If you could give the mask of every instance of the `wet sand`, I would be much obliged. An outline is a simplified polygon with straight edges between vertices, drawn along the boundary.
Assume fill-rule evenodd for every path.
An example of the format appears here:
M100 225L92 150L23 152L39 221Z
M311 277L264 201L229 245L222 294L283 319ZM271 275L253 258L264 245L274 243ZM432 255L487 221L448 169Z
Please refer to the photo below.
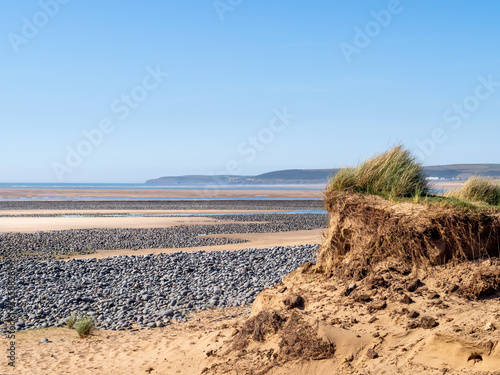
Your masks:
M115 229L166 228L175 226L198 225L210 225L240 223L236 220L221 220L216 217L143 217L139 216L111 217L94 216L74 217L36 217L36 215L92 215L115 214L173 215L180 214L184 215L195 214L199 215L218 214L251 213L286 212L287 210L223 209L218 210L210 209L178 209L174 210L148 209L136 209L132 210L124 209L115 210L109 209L37 209L33 210L27 209L18 210L0 210L0 232L6 233L10 232L31 233L43 231L55 231L77 229L102 229L111 228ZM236 250L244 248L268 248L276 246L290 246L308 244L321 244L323 229L271 233L248 233L214 234L206 237L219 238L241 239L249 241L245 243L182 248L144 249L135 251L130 249L114 250L98 250L96 253L77 257L82 258L99 258L123 255L142 255L160 253L207 251ZM113 194L120 191L113 190ZM173 191L163 191L168 193Z
M79 229L116 228L116 229L127 228L133 229L140 228L166 228L175 226L196 225L230 224L237 222L226 220L222 221L215 218L199 217L69 217L0 217L0 232L6 233L10 232L31 233L43 231L49 231Z
M116 198L201 198L304 198L322 198L322 190L268 190L264 189L254 190L172 190L163 189L125 190L69 189L0 189L0 199L15 199L24 198L28 199L39 198L57 200L63 198Z
M447 191L458 189L464 185L466 181L434 181L436 182L431 181L430 183L432 186L432 188Z
M112 256L133 255L143 255L164 253L168 254L178 252L215 251L233 251L248 248L264 249L279 246L291 246L309 244L321 244L323 234L326 229L315 229L311 230L305 230L275 233L243 233L221 234L208 235L207 237L220 238L243 239L249 241L244 243L210 246L206 246L182 248L150 249L132 250L128 249L118 250L99 250L93 254L74 256L73 259L98 258L103 258Z
M4 216L37 215L104 215L108 214L115 215L125 215L129 214L134 215L138 214L149 215L176 215L223 214L246 213L257 213L280 212L286 212L286 210L262 210L244 209L236 210L232 209L218 210L152 210L148 209L140 210L111 210L107 209L97 210L45 210L38 209L34 210L0 210L0 215Z

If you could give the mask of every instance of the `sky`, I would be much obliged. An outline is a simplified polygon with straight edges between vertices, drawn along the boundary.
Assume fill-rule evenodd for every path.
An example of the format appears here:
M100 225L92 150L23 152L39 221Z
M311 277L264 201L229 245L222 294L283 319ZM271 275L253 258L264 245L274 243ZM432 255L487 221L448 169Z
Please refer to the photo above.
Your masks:
M252 175L280 169L348 167L401 142L425 165L464 163L500 163L499 145L500 133L500 29L498 25L500 2L493 0L473 1L388 0L307 0L186 0L112 1L80 0L0 1L0 125L0 182L137 182L168 175L205 174Z

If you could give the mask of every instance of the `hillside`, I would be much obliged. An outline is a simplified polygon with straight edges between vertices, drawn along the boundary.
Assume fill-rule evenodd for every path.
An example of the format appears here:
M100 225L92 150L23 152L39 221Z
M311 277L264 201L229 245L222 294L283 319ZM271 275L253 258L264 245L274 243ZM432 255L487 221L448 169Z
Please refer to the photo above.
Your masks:
M254 176L219 175L215 176L201 175L171 176L157 178L146 181L147 184L167 185L218 184L223 185L242 184L324 184L331 177L337 173L338 169L291 169L270 172ZM451 164L453 165L432 166L424 167L428 177L435 179L452 180L464 180L474 175L480 175L488 177L500 178L500 164Z
M274 171L254 176L215 175L213 176L201 175L173 176L163 177L146 181L147 184L163 184L167 185L172 184L316 184L323 184L332 176L337 172L337 169L322 169L312 170L293 169L289 170Z
M446 179L467 179L474 175L479 175L491 177L500 178L500 164L453 164L451 165L437 166L433 166L425 167L425 169L431 177Z

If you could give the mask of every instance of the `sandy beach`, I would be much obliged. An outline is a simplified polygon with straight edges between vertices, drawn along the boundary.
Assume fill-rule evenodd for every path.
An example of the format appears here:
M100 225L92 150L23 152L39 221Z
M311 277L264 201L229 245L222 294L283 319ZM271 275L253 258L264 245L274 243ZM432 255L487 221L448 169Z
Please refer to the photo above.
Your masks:
M132 198L173 199L177 198L194 199L255 198L253 199L266 198L322 199L324 186L314 186L312 191L310 187L302 189L299 186L292 189L266 189L265 187L257 190L250 189L246 190L214 189L184 190L180 189L176 190L166 189L144 189L140 190L120 189L53 189L47 190L43 189L23 188L6 188L0 189L0 199L42 199L47 200L93 198L103 199L110 198ZM462 186L465 181L438 181L430 181L433 189L446 190L453 190Z
M285 277L284 282L263 291L252 305L190 311L187 322L173 321L152 329L137 326L120 330L96 330L89 338L79 339L74 331L64 327L32 329L16 333L16 368L13 373L5 362L0 363L0 373L52 375L56 373L72 375L105 374L239 374L261 368L270 374L328 374L334 371L340 374L355 374L361 368L366 374L393 373L445 373L466 375L472 373L495 373L500 354L497 346L499 330L486 331L487 324L500 327L500 311L494 301L479 302L477 313L450 291L449 286L438 278L455 273L445 268L436 275L422 271L415 275L404 276L394 271L380 271L395 290L371 288L368 279L358 283L352 297L345 297L348 285L339 280L332 283L322 275L299 270ZM80 209L57 209L25 209L0 210L0 227L2 232L25 233L77 230L137 229L187 227L200 225L206 228L229 224L260 225L271 225L276 215L269 215L269 221L253 221L248 217L214 217L144 217L140 215L192 214L196 215L276 212L288 210L262 209L174 209ZM305 297L305 308L294 310L295 318L317 327L323 338L335 343L335 356L296 360L291 357L283 364L270 360L272 353L281 352L282 337L268 338L265 343L254 342L243 350L234 349L234 342L251 318L268 307L289 315L281 300L294 293ZM248 242L203 246L104 250L97 248L93 254L75 255L69 259L119 260L129 255L144 256L159 256L163 254L232 251L251 248L268 250L277 247L323 244L326 228L250 233L243 232L208 234L203 238L222 238L244 240ZM435 317L440 324L434 330L409 329L408 308L423 315ZM406 291L407 280L419 276L423 284L414 294ZM477 352L484 359L477 363L467 360ZM368 348L376 349L377 357L371 359L365 354ZM139 215L119 217L99 216L107 214ZM93 215L97 216L60 217L56 215ZM405 302L400 296L411 295L411 302ZM0 341L5 348L10 344L3 337ZM160 274L168 270L161 267L153 272ZM464 268L461 272L468 275L473 272ZM300 222L301 214L293 214Z
M281 233L237 233L218 235L209 235L206 237L215 238L220 237L247 240L249 242L212 246L202 246L182 248L149 249L135 250L124 249L114 250L99 250L93 254L73 256L72 259L76 259L103 258L112 256L160 254L163 253L169 254L181 251L184 252L211 251L232 251L247 248L265 249L277 246L293 246L305 244L321 244L324 232L324 229L309 230L293 231Z
M116 197L129 198L213 198L322 198L322 190L303 190L299 189L281 190L268 190L264 189L254 190L216 190L212 189L202 190L177 190L161 189L155 190L151 189L137 190L120 190L76 189L52 189L48 190L38 189L0 189L0 199L15 199L24 198L28 199L37 198L44 198L56 200L63 198L80 198L84 197L93 198L112 198Z
M82 340L75 337L74 332L65 328L52 328L24 331L16 333L18 362L15 374L32 374L35 369L37 374L83 374L196 373L201 371L202 359L207 358L206 351L223 338L216 328L230 326L237 317L246 316L249 306L194 312L186 324L176 324L156 330L121 331L98 330L88 339ZM150 209L80 209L27 209L0 210L0 231L11 233L28 233L90 229L139 229L196 226L215 226L223 224L266 224L262 221L255 222L248 218L241 223L235 215L231 220L214 217L144 217L139 215L198 215L248 213L262 214L287 210L265 209L180 209L172 210ZM295 230L283 232L259 233L232 233L210 234L204 237L238 239L248 242L211 246L203 246L133 250L129 249L103 250L97 249L93 254L77 255L70 258L88 259L93 258L99 259L127 255L171 254L181 252L191 253L254 248L259 249L321 243L324 229L319 228L311 230ZM145 191L153 196L193 196L191 191L179 193L170 191L157 192ZM47 192L18 191L7 194L3 191L4 197L27 197L31 194L47 195ZM316 193L289 191L286 196L309 197ZM283 196L283 192L249 191L251 195L272 194ZM245 191L226 192L233 197L244 197ZM39 341L46 336L51 342L50 347L41 345ZM64 191L80 197L88 192ZM0 370L8 373L9 369L2 362ZM111 195L128 194L121 191L113 191ZM226 328L224 336L231 337L230 329ZM126 215L122 217L108 217L100 215L121 215ZM111 192L93 193L102 196ZM56 215L77 215L75 218ZM92 204L100 206L98 200ZM276 215L269 215L270 220Z
M168 228L177 226L200 225L234 224L239 222L234 220L220 220L216 218L204 217L0 217L0 227L3 232L28 233L57 231L74 229L107 228ZM305 244L321 244L323 229L315 229L313 230L303 230L278 233L238 233L207 235L207 239L221 237L246 240L245 243L221 245L217 246L203 246L183 248L146 249L138 250L120 249L114 250L98 250L93 254L75 256L71 258L99 258L124 255L141 255L180 252L236 250L243 248L268 248L276 246L291 246ZM222 214L242 213L238 210L225 210L217 211L211 210L195 211L191 210L185 211L168 211L168 214ZM60 211L59 214L100 214L109 213L118 214L114 211L101 211L97 210L77 211ZM35 214L33 211L9 211L9 215L24 215ZM140 212L146 214L167 214L165 211L151 211L145 210ZM37 210L36 214L54 214L54 211ZM261 210L260 212L264 213L269 211ZM255 223L250 220L245 223Z
M249 318L250 307L211 309L192 314L188 322L175 324L160 328L132 331L96 331L88 339L79 339L73 330L66 328L54 328L19 332L16 336L19 358L15 373L2 362L0 370L7 374L46 375L58 374L77 375L98 374L102 375L169 374L243 374L250 370L265 369L266 373L275 375L338 374L479 374L497 374L500 360L499 330L484 330L488 323L500 324L499 309L495 300L479 302L478 310L472 309L457 296L446 293L440 286L440 277L452 272L443 268L438 276L430 274L421 279L426 282L418 293L410 293L413 299L411 309L437 318L440 324L434 329L408 329L405 310L408 305L400 301L400 297L384 291L388 307L372 308L376 303L353 303L342 294L348 284L325 283L321 275L306 275L300 270L286 277L284 283L265 291L252 307L250 317L267 308L282 309L282 300L288 294L281 292L286 286L307 297L305 311L298 310L293 313L306 322L318 324L322 337L335 343L335 356L331 358L317 358L306 360L289 360L286 364L274 363L267 354L280 352L280 337L269 336L264 344L252 343L244 351L233 348L235 340ZM405 285L397 273L391 283ZM375 348L376 356L366 356L367 348ZM42 344L42 338L50 341ZM371 293L364 288L363 293ZM482 360L470 360L478 357Z
M465 181L431 181L430 184L432 188L440 190L449 191L457 189L464 185Z
M128 210L90 209L76 210L72 209L62 210L63 209L49 210L38 209L30 210L0 210L0 216L25 216L48 215L138 215L198 215L201 213L205 215L218 214L251 213L259 213L282 212L287 210L261 210L241 209L237 210L233 209L211 210L194 210L190 209L184 210L154 210L148 209Z
M236 221L228 220L221 221L216 218L198 217L0 217L0 224L1 232L9 232L30 233L42 231L55 231L75 229L106 228L167 228L185 225L205 225L225 223L226 224L236 223Z
M239 223L238 219L230 220L222 220L215 216L210 217L200 216L172 216L151 217L142 215L206 215L259 214L282 212L287 210L257 209L183 209L170 210L150 209L118 210L104 209L24 209L22 210L0 210L0 232L9 233L28 233L83 229L96 229L155 228L169 228L179 226L232 224ZM97 250L95 254L78 255L71 258L101 258L109 256L158 254L162 253L206 251L237 250L243 248L267 248L275 246L291 246L303 244L320 244L323 230L318 228L311 230L302 230L279 233L246 233L214 234L205 236L209 238L225 238L240 239L248 242L237 244L230 244L215 246L201 246L185 248L170 248L131 250L127 249L105 250ZM124 215L123 217L105 216L100 215ZM120 190L113 190L112 195L120 193ZM259 223L247 220L246 224ZM105 190L95 194L105 194ZM190 195L190 191L181 192ZM77 196L77 191L70 190ZM93 203L99 205L99 200ZM252 201L247 202L252 206Z
M209 310L193 314L188 324L175 324L164 328L152 330L140 330L133 332L98 331L89 339L80 340L72 329L58 328L20 332L17 336L20 356L15 371L5 365L3 360L0 364L0 371L5 374L42 375L92 375L181 374L191 375L200 373L206 365L207 352L218 347L220 343L231 337L232 330L238 319L247 315L248 307ZM47 344L40 343L41 338L48 338L51 342Z

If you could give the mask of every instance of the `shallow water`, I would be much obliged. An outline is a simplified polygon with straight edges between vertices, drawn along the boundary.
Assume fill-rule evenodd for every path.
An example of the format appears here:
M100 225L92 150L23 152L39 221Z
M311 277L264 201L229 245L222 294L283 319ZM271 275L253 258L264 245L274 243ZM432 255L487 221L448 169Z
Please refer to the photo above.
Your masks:
M296 211L285 211L263 212L234 213L226 213L204 214L203 213L197 214L143 214L139 213L113 214L91 214L87 215L79 214L75 214L57 215L58 217L71 218L96 217L193 217L220 216L228 216L226 215L235 216L260 215L272 214L325 214L328 212L325 210L298 210Z

